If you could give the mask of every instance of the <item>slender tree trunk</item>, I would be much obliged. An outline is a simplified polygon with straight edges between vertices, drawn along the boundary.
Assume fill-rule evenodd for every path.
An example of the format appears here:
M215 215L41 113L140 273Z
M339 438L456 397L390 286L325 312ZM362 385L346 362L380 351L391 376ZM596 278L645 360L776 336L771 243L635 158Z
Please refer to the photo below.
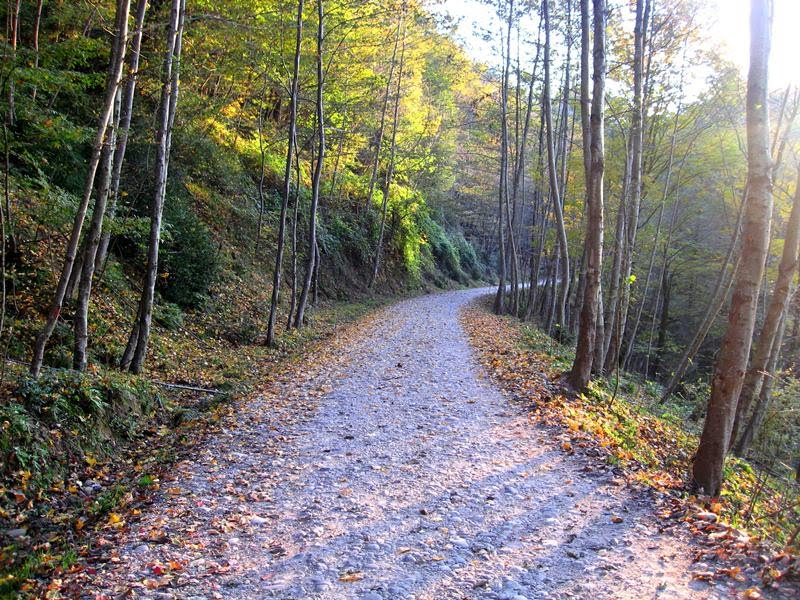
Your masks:
M618 312L619 318L612 329L611 343L606 356L605 369L608 374L618 367L623 333L626 327L630 297L631 279L641 201L642 182L643 126L644 114L643 93L644 51L650 8L650 0L637 0L634 39L634 55L633 66L634 92L631 122L631 157L629 195L630 202L626 206L629 212L626 219L626 239L623 248L623 263L620 304Z
M744 456L759 433L771 400L771 395L775 380L775 373L777 369L785 328L785 313L781 319L776 336L765 370L764 380L761 386L755 407L734 449L735 455Z
M299 328L303 326L305 309L311 289L316 261L317 230L317 209L319 202L321 176L324 163L325 151L325 135L324 102L323 93L324 89L323 52L324 30L324 9L323 0L317 0L318 25L317 36L317 88L316 105L317 135L318 145L317 158L312 179L312 195L310 211L308 239L308 259L306 272L295 320L295 327Z
M43 6L43 0L37 0L37 3L33 27L33 37L32 42L34 53L34 69L38 70L40 62L40 37L41 21ZM32 99L35 101L37 97L38 89L35 84L32 91Z
M751 0L751 44L746 106L747 111L748 197L743 232L742 260L734 284L727 329L715 367L709 404L703 431L693 465L693 478L706 494L714 496L719 494L722 484L722 470L736 409L736 404L743 382L752 340L759 291L770 238L770 218L772 210L772 192L768 102L768 67L772 2L768 0Z
M558 297L556 305L556 324L560 328L566 326L566 303L569 280L569 251L556 167L552 117L552 105L550 89L550 27L549 2L544 2L543 7L545 34L544 59L544 92L543 97L547 145L548 169L551 196L556 220L560 261L560 267L558 292L554 291Z
M389 71L385 88L381 111L380 121L371 171L365 208L367 212L370 210L376 183L381 152L385 130L385 123L389 105L391 88L396 62L398 46L400 41L400 33L401 29L404 25L401 18L396 26L395 37Z
M657 378L661 370L666 350L666 343L669 320L669 313L671 297L671 276L669 269L665 269L662 274L661 294L662 295L657 344L655 359L653 362L653 375Z
M117 130L117 140L113 162L113 167L110 190L109 205L107 211L107 219L112 219L115 215L119 200L122 168L126 152L132 118L134 100L139 71L144 22L148 6L148 0L137 0L134 31L130 50L129 67L129 74L123 91L119 122ZM111 235L109 231L103 231L95 259L95 268L102 268L106 259Z
M616 220L612 268L609 279L608 302L605 307L605 330L603 343L600 349L602 355L596 354L594 358L594 370L600 374L605 374L606 360L616 325L616 320L621 295L623 255L626 236L625 229L625 222L626 214L625 203L626 191L628 184L629 162L626 157L626 163L623 188Z
M291 329L297 298L298 247L297 242L297 228L298 224L300 203L301 175L300 152L296 139L295 142L295 158L294 162L295 170L295 188L294 201L291 222L291 234L290 238L291 258L290 300L286 324L287 331ZM311 161L313 164L313 151Z
M736 416L731 433L731 444L735 444L740 424L749 412L753 402L760 390L771 354L772 348L778 336L778 329L787 311L792 292L793 280L798 264L798 253L800 249L800 169L799 169L794 199L787 227L778 274L768 306L765 319L754 347L750 363L738 401Z
M508 121L508 82L510 71L511 34L513 18L514 0L510 0L508 7L507 27L505 39L503 70L501 80L501 137L499 182L498 197L499 239L500 249L499 256L500 266L499 271L500 279L495 300L495 312L501 314L505 312L506 280L506 241L504 233L504 210L506 214L506 223L509 232L513 231L511 223L511 216L508 208L509 194L508 190L509 146ZM514 271L515 247L512 251L511 277L512 291L514 286L515 275ZM508 242L513 246L513 236L510 236Z
M264 114L263 102L266 92L268 76L265 71L264 78L264 83L261 96L262 102L258 109L257 128L260 160L259 161L259 178L258 187L259 209L256 237L254 252L256 256L259 254L262 234L266 200L265 191L266 169L266 147L264 139L263 124L263 112Z
M12 66L12 70L7 82L8 100L7 121L9 127L13 127L16 121L15 106L15 82L13 74L13 66L16 61L16 56L19 34L19 23L21 0L10 0L7 6L8 43L10 47L10 62Z
M656 233L649 261L647 274L643 292L629 336L623 361L623 368L627 369L635 344L643 310L646 303L662 226L665 206L669 194L672 177L679 120L682 111L680 102L674 116L670 143L670 147L664 184L656 229ZM680 90L684 87L681 81Z
M373 288L378 275L383 244L391 184L393 179L395 163L397 130L399 125L399 111L402 92L401 88L404 70L406 47L406 30L405 19L401 19L402 27L402 33L401 50L393 113L393 119L389 161L382 191L381 218L377 243L373 261L372 271L368 285L369 289Z
M290 114L287 155L284 176L283 196L279 224L275 264L273 275L273 287L272 291L267 336L267 346L273 346L275 341L275 329L278 307L285 237L286 221L289 198L291 191L291 175L292 161L296 132L299 70L300 65L304 0L298 0L298 7L296 21L296 34L293 73L291 82L290 103Z
M167 40L167 50L164 62L164 76L161 98L161 107L155 177L155 190L150 209L150 235L146 269L136 322L134 326L120 366L136 374L142 373L149 343L158 267L163 212L168 176L172 133L178 100L181 62L182 42L185 18L185 0L173 0L170 16L170 25Z
M109 129L101 156L99 183L96 187L96 196L90 225L84 240L81 266L79 275L78 294L75 312L73 368L80 371L85 370L87 365L88 323L88 312L95 266L95 260L100 241L107 202L109 196L111 179L113 168L113 159L117 140L116 125L109 124ZM117 115L119 115L119 107L120 95L118 90L117 99ZM116 122L118 126L119 119L117 117Z
M83 194L74 219L71 233L65 252L65 257L60 276L48 314L46 322L37 338L30 367L30 373L37 378L41 370L46 346L54 329L61 312L67 287L75 261L81 237L81 233L94 187L95 180L109 123L114 109L115 100L120 81L124 61L128 27L130 0L118 0L116 9L115 38L112 48L110 65L103 106L93 144Z
M685 375L689 365L699 349L723 306L734 281L740 260L740 254L736 256L729 277L727 272L736 251L741 233L742 226L748 194L746 189L744 197L740 205L736 223L726 256L719 273L712 295L698 329L690 344L686 347L668 383L665 387L660 400L662 404L673 394ZM674 211L666 244L669 247L676 218Z
M605 39L606 11L605 0L593 0L594 41L593 52L593 91L590 109L589 102L589 13L588 0L581 0L581 119L584 149L584 168L587 185L587 211L585 253L585 286L582 301L578 339L575 358L569 377L570 384L578 391L584 390L590 380L596 344L598 319L600 310L604 219L603 195L604 165L604 99L605 77Z

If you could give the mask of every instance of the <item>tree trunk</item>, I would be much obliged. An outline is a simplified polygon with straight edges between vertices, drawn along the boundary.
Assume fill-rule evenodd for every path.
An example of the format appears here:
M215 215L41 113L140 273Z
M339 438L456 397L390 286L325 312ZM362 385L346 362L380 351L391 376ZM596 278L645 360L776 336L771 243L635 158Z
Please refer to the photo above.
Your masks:
M735 454L739 456L745 455L760 431L771 400L771 394L775 380L775 373L777 369L785 328L785 315L781 319L773 346L770 353L770 357L765 367L766 373L754 410L734 449Z
M291 234L290 238L291 260L290 300L286 324L286 331L290 330L292 326L297 297L297 279L298 263L297 228L299 216L300 203L301 175L300 152L297 141L295 139L295 157L294 161L295 171L295 188L294 201L291 222ZM314 160L312 150L311 163Z
M751 0L751 44L746 106L748 162L748 197L744 224L741 264L736 276L728 319L728 328L724 337L715 367L709 404L703 431L693 465L693 480L709 495L718 496L722 485L722 467L728 446L738 398L743 382L752 340L759 291L770 238L770 220L772 209L772 192L768 102L768 61L770 48L771 0Z
M293 71L290 96L290 114L286 161L284 173L284 179L283 194L279 224L275 264L273 275L273 285L268 323L267 339L266 344L273 347L275 340L275 327L278 307L282 270L286 223L289 198L291 191L291 172L294 147L296 137L298 89L298 85L302 40L303 10L304 0L298 0L298 7L296 21L296 34Z
M619 355L621 350L622 336L626 328L630 297L632 268L635 249L642 190L643 123L644 117L643 91L644 49L650 10L650 0L636 0L636 16L634 36L634 48L633 71L634 88L633 107L631 118L631 149L630 184L628 188L630 202L625 204L628 211L625 228L626 236L623 253L623 263L620 304L617 311L619 316L613 327L612 340L607 353L605 364L606 373L612 373L619 365Z
M148 0L137 0L135 20L135 29L130 49L129 72L125 87L123 92L120 113L120 118L117 130L117 140L114 158L111 182L109 203L107 214L109 219L114 217L119 200L122 167L126 153L139 70L144 23L148 5ZM102 268L106 259L111 235L109 231L103 231L95 259L95 268Z
M373 288L378 275L383 244L391 184L394 172L396 149L396 139L399 122L399 112L401 97L401 88L404 69L406 46L406 26L404 17L401 22L402 26L402 42L393 114L393 119L389 161L382 191L382 197L381 218L377 243L373 261L372 271L368 285L369 289Z
M385 129L385 122L389 104L392 81L396 64L397 52L400 40L400 32L403 25L401 18L397 24L389 72L385 88L377 137L366 201L365 209L368 213L372 204L372 199L375 189L379 164Z
M81 233L90 201L108 127L114 108L115 100L120 81L124 60L128 26L130 0L118 0L116 10L115 35L105 93L103 106L93 144L83 194L74 218L72 229L65 253L65 257L60 276L45 324L37 338L29 371L34 377L38 377L43 363L45 349L61 312L67 287L75 261L81 237Z
M581 119L584 149L584 167L587 186L587 212L585 254L585 284L580 315L580 323L575 357L569 377L570 384L578 391L583 391L590 380L596 345L602 267L604 218L603 195L604 163L604 99L605 77L605 39L606 11L605 0L593 0L594 37L593 56L593 89L590 115L588 86L589 70L589 15L588 0L581 0Z
M264 139L263 122L263 117L264 111L263 102L268 82L268 76L265 71L264 78L264 83L261 96L262 100L262 104L258 106L257 129L259 148L259 177L258 188L259 210L254 253L257 256L260 250L260 244L262 235L266 201L265 190L266 168L266 148Z
M798 176L795 194L789 219L778 273L761 330L754 347L750 363L738 401L736 416L731 433L731 443L735 444L740 424L748 414L754 400L759 393L773 348L776 341L780 324L783 320L788 308L793 280L798 264L798 253L800 249L800 169L798 169Z
M142 372L149 342L158 268L163 209L166 193L173 125L178 103L182 45L185 16L185 0L173 0L170 16L170 24L167 39L167 47L164 63L164 76L162 88L160 121L157 140L158 144L155 177L155 189L150 209L150 235L146 269L137 317L121 362L122 368L127 368L133 373L137 374Z
M40 62L40 37L41 21L43 6L43 0L37 0L37 4L35 14L33 28L33 39L32 39L34 54L34 69L38 70ZM38 90L35 84L32 91L32 98L35 102L37 96Z
M79 275L78 294L75 312L73 366L75 370L84 371L87 365L88 323L88 312L95 266L95 260L100 241L107 202L109 196L111 179L113 168L113 160L117 139L116 127L109 123L109 129L101 155L100 176L90 225L84 240L82 258ZM119 107L120 94L118 90L117 98Z
M323 52L324 30L324 9L323 0L317 0L318 25L317 36L317 84L316 111L318 148L317 159L312 179L312 195L310 211L308 238L308 258L306 272L295 320L295 327L302 328L304 321L304 315L312 283L316 261L317 230L317 209L319 201L321 176L324 163L325 149L325 137L324 102L323 93L324 89Z
M556 304L556 324L560 327L566 326L566 302L569 279L569 251L556 167L552 117L552 112L550 86L550 34L551 28L548 2L543 2L543 8L545 35L544 58L544 90L543 99L546 131L549 183L557 228L560 259L560 272L556 282L558 291L554 290L558 297Z
M19 23L21 0L13 0L8 2L7 11L7 28L8 44L10 48L10 63L12 66L7 82L8 101L7 118L7 123L9 127L13 127L16 121L15 108L15 83L13 73L19 35Z
M727 274L728 266L735 254L740 237L748 193L746 188L738 211L736 223L726 256L721 268L710 300L700 325L692 341L685 349L677 366L674 370L669 382L665 388L660 401L663 404L675 390L682 380L690 363L699 349L724 304L734 280L742 254L737 254L729 278ZM676 219L676 214L674 210L670 227L670 232L667 238L666 247L670 245L672 233Z
M666 347L666 343L669 320L669 314L671 295L671 276L669 269L665 269L662 274L661 292L662 296L659 324L656 353L653 363L653 376L658 377L662 368Z
M623 360L623 368L627 369L634 348L643 310L646 303L654 265L663 219L665 205L669 194L674 163L678 126L682 108L681 104L682 100L683 82L682 78L679 88L682 95L674 115L666 173L657 223L656 233L649 261L647 274L643 293L631 331L628 337L627 346Z

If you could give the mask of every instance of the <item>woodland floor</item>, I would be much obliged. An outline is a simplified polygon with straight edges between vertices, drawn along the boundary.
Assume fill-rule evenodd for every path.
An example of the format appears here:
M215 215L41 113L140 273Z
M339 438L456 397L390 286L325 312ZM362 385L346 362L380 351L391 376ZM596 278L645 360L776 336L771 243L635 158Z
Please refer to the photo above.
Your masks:
M550 429L533 424L525 407L509 400L484 376L459 322L459 310L487 290L467 290L419 297L380 311L349 329L305 363L298 362L271 388L237 408L236 417L200 448L192 460L179 461L169 481L162 481L158 501L122 529L90 568L63 578L63 588L84 597L221 598L419 599L468 598L730 598L750 584L731 581L712 586L691 577L705 566L692 561L695 542L679 528L665 530L654 515L652 500L632 489L611 469L597 468L596 459L562 453Z

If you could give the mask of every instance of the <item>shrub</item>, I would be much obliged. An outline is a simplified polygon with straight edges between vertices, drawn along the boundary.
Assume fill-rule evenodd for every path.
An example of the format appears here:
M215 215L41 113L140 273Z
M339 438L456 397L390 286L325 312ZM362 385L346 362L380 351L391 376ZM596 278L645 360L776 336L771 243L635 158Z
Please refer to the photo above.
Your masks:
M202 305L210 287L216 279L219 266L219 256L208 229L183 199L178 197L168 199L165 208L166 233L160 256L160 265L159 290L165 299L182 307L197 307Z
M180 329L183 325L183 313L181 309L178 305L168 302L155 304L154 311L154 317L155 321L168 330L173 331Z

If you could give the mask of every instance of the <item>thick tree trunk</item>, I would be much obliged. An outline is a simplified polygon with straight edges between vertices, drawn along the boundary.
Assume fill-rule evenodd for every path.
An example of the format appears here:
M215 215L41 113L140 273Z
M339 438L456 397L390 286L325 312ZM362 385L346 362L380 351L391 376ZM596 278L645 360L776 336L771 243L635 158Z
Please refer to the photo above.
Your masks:
M728 446L738 398L742 386L751 345L759 293L770 236L770 220L772 208L772 192L768 102L768 67L772 2L768 0L751 0L751 44L746 106L747 113L748 195L744 225L741 264L736 276L726 332L715 367L709 404L703 431L693 465L693 480L708 494L714 496L719 494L722 484L722 468Z
M594 37L593 56L593 89L590 115L586 114L589 109L588 76L589 15L588 0L581 0L581 24L582 32L581 55L581 119L584 149L584 166L587 184L587 213L585 255L585 284L580 315L580 321L575 358L569 377L570 384L578 391L584 390L590 380L596 344L598 319L602 313L600 309L604 219L603 192L604 168L604 99L605 77L605 37L606 11L605 0L593 0Z
M173 0L164 66L164 79L161 97L161 111L159 127L155 179L156 186L150 209L150 235L146 268L137 319L121 362L121 366L137 374L142 372L149 342L158 268L163 209L168 178L172 134L179 93L182 44L185 16L185 0Z
M81 200L74 218L71 234L66 248L64 261L59 279L44 327L37 338L30 367L31 374L36 377L41 371L46 346L54 330L62 308L68 283L72 272L81 238L81 233L90 201L108 127L113 112L124 61L128 27L128 18L131 0L118 0L116 9L115 38L113 46L103 105L89 160L87 175Z
M293 72L291 81L289 126L286 161L284 175L283 194L279 224L275 264L273 275L273 283L266 344L273 347L275 340L275 329L279 299L283 262L286 222L289 198L291 191L291 174L293 153L296 136L297 118L298 84L302 41L303 9L304 0L298 0L298 7L296 21L296 33Z
M311 287L316 263L317 227L317 209L319 202L321 176L324 163L325 149L325 135L324 102L323 94L324 88L323 52L324 30L324 9L323 0L317 0L318 25L317 36L317 92L316 101L317 137L318 143L317 158L312 179L312 195L309 220L308 243L308 258L305 277L295 319L295 327L300 328L304 323L304 315Z

